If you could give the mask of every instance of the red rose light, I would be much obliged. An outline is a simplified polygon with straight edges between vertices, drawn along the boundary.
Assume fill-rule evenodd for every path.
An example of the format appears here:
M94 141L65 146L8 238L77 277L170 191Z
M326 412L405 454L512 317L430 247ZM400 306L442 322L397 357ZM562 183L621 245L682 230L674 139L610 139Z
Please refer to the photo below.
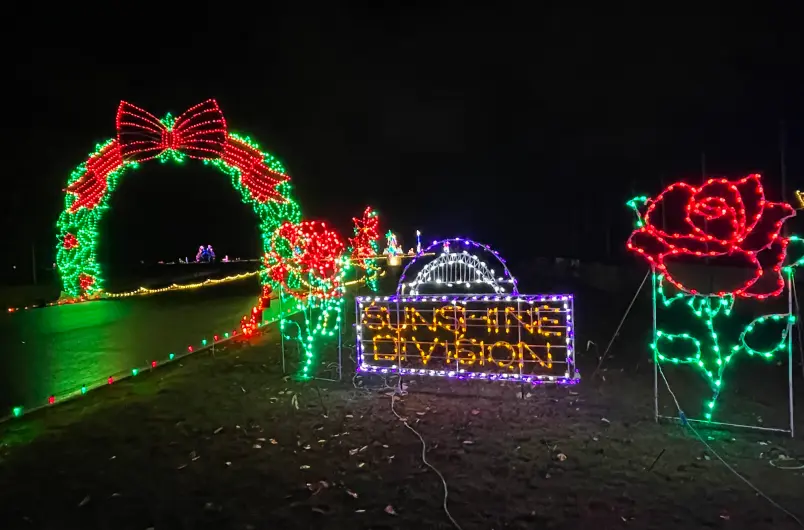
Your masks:
M294 290L286 283L291 273L298 275L305 286L298 295L305 297L310 294L326 298L337 295L339 285L340 264L339 259L344 251L344 245L337 233L328 229L323 222L306 221L299 224L285 223L276 230L272 239L272 250L266 254L266 265L268 273L273 280L282 284L285 289L292 294ZM284 238L290 248L290 255L283 256L276 247L276 241ZM306 282L308 278L314 279L312 284Z
M627 243L628 249L641 254L678 288L690 294L751 297L762 299L779 295L784 287L781 269L790 239L780 236L784 222L795 215L795 211L789 204L766 201L759 174L753 174L739 180L710 179L700 188L684 183L672 184L654 199L647 201L648 207L641 219L640 227L631 234ZM735 262L743 262L754 269L754 274L730 292L705 293L686 287L667 270L667 260L682 256L689 256L700 259L726 257ZM661 229L655 225L657 214L673 227ZM762 279L776 280L758 282Z

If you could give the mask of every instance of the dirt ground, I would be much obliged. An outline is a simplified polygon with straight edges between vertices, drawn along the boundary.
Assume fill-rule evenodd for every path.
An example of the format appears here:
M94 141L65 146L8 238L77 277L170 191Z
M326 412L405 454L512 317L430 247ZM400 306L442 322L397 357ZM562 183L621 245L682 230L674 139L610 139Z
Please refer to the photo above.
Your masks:
M422 463L421 441L392 413L390 391L378 377L352 378L348 361L344 383L298 382L282 376L277 334L273 330L250 344L232 344L212 357L208 352L110 386L77 400L0 425L0 529L114 528L119 529L445 529L453 528L444 511L441 479ZM654 423L652 412L652 371L643 364L638 372L619 370L613 360L601 379L588 380L592 366L580 368L588 379L572 388L536 388L520 400L516 385L407 380L407 393L393 403L398 413L420 432L427 444L427 459L444 474L449 490L448 509L463 529L644 528L669 529L716 528L786 529L798 525L739 480L688 430L678 425ZM783 435L699 430L720 455L766 494L801 517L803 470L781 470L770 464L799 466L804 444Z

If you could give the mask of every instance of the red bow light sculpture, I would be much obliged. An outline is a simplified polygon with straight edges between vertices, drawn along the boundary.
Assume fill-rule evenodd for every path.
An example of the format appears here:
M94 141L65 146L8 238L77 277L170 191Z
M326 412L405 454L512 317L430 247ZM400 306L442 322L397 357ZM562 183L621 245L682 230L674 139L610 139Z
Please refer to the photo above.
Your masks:
M239 139L228 134L226 121L216 101L211 99L192 107L174 119L169 115L161 121L150 113L123 100L119 105L116 120L117 136L78 169L83 174L67 187L66 191L76 196L70 208L71 214L82 208L92 209L100 203L108 188L107 182L109 175L120 169L127 162L142 162L156 158L168 151L176 151L191 158L206 160L221 160L227 165L239 171L241 183L256 201L261 203L272 201L284 203L286 199L275 189L277 185L289 179L287 175L271 170L265 163L265 155L258 149Z
M226 121L215 100L211 99L192 107L174 119L169 116L161 121L149 112L124 101L119 104L116 120L117 138L123 159L127 161L143 161L156 158L169 149L179 151L192 158L203 159L219 159L223 153L227 137Z

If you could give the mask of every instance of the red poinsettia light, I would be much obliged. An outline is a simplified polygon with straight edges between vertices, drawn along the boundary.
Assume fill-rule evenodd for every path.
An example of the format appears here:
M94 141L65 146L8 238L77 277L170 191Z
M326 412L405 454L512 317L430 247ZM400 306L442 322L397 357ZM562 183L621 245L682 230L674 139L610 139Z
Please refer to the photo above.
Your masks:
M71 233L66 233L63 238L62 242L64 250L70 250L78 246L78 241L75 235Z
M365 210L361 219L353 218L355 226L355 237L349 239L352 249L352 258L357 259L364 259L376 257L379 252L377 242L380 236L379 231L379 218L377 214L371 207L367 207Z
M795 211L790 204L765 200L760 174L753 174L739 180L709 179L703 186L697 187L681 182L670 185L659 196L646 202L648 208L640 219L640 225L631 235L627 244L629 249L642 255L676 287L691 294L724 296L728 294L762 299L779 295L784 287L781 269L790 239L780 235L784 222L795 215ZM704 260L724 258L733 263L743 264L753 270L753 274L732 290L709 293L687 287L668 270L668 262L684 256Z
M79 277L79 284L82 291L86 291L95 284L95 279L93 276L83 273Z

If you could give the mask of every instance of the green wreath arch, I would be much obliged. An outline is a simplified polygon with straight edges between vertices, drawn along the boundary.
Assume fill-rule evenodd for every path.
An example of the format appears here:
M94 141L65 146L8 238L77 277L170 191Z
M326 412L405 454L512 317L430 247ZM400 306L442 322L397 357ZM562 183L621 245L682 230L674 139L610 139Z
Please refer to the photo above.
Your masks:
M216 101L211 99L194 106L176 117L168 113L162 120L140 108L124 101L119 104L116 118L117 136L95 147L95 151L70 174L65 192L65 206L57 222L58 236L56 266L63 286L62 299L86 299L101 296L104 290L103 271L96 255L100 222L109 206L109 199L123 175L150 160L182 163L188 158L201 160L204 164L216 166L221 172L229 176L235 189L239 191L244 203L251 205L259 221L263 254L271 249L271 235L283 222L300 223L301 211L293 196L289 177L279 160L264 151L250 138L230 132L225 119ZM260 274L262 285L274 285L263 265ZM300 278L289 278L290 283L298 283Z

